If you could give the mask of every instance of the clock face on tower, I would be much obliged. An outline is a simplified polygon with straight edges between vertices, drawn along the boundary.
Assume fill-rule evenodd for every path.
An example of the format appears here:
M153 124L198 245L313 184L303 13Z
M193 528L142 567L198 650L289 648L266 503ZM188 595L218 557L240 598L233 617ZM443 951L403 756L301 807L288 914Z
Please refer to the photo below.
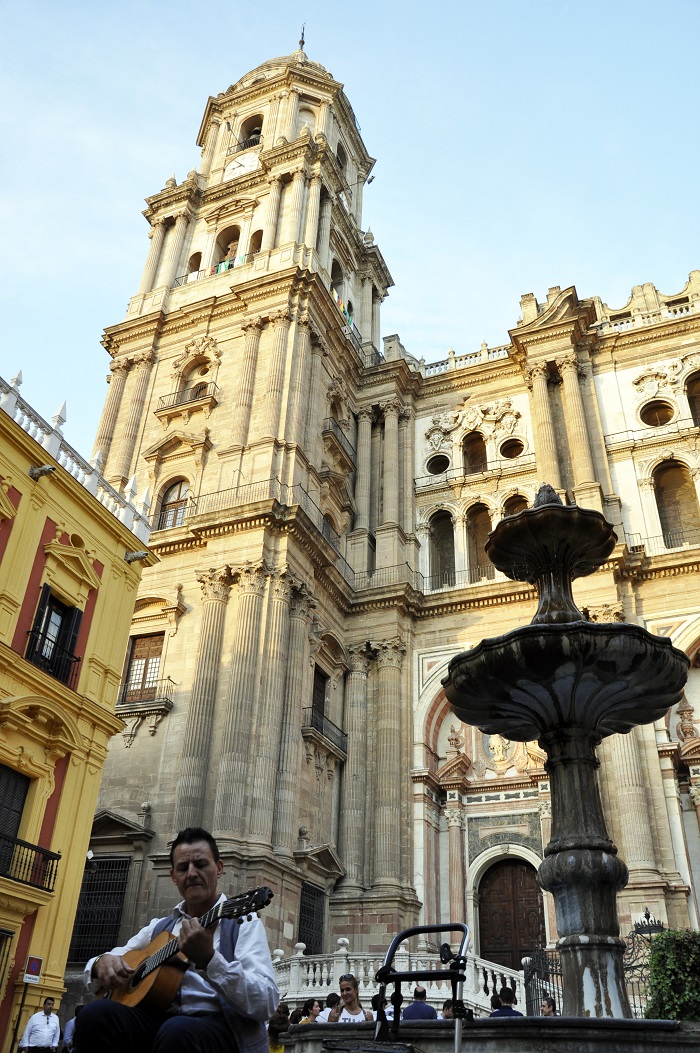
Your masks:
M249 152L243 154L239 157L232 160L226 167L224 174L224 181L236 178L244 174L248 174L256 169L259 161L258 154L254 152Z

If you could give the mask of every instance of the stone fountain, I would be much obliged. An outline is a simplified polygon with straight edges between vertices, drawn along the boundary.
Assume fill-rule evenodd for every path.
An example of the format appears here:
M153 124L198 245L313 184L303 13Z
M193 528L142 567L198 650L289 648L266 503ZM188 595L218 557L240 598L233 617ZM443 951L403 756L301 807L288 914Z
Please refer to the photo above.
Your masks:
M552 805L552 835L539 870L539 883L554 896L563 976L563 1015L583 1017L631 1017L622 964L624 946L617 921L616 894L627 883L628 871L606 831L595 771L599 764L595 750L602 738L658 719L680 699L689 664L688 657L665 640L629 623L587 623L573 600L572 579L593 573L608 560L618 538L601 513L563 504L552 487L542 486L533 507L501 521L490 535L485 550L496 568L511 578L536 584L540 604L531 623L454 657L443 685L457 717L485 732L520 741L538 740L546 754Z

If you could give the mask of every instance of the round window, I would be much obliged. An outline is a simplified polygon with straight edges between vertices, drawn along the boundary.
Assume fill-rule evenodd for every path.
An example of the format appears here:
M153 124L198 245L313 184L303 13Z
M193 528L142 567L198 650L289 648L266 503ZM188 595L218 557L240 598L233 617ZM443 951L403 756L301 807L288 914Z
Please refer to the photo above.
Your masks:
M516 438L512 438L503 443L500 449L500 454L502 458L512 459L516 458L522 454L524 449L524 445L522 441Z
M435 475L441 474L447 471L450 463L449 458L445 455L440 454L433 457L427 462L427 470L430 474Z
M641 420L646 426L657 427L670 423L674 415L674 408L670 403L656 399L645 404L641 409L639 413Z

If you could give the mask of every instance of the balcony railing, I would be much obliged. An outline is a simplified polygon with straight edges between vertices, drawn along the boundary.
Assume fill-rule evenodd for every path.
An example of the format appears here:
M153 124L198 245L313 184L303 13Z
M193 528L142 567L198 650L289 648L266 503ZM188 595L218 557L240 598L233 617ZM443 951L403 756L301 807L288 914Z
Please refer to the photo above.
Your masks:
M263 141L263 137L260 135L253 135L239 143L229 146L226 152L226 156L229 156L258 145Z
M536 465L535 455L531 453L511 458L498 458L479 464L464 466L452 467L445 471L416 478L415 483L416 488L444 485L453 480L467 479L472 476L493 472L502 472L533 471Z
M17 882L50 892L54 891L60 854L0 833L0 877L5 877Z
M123 683L120 688L117 700L117 706L125 707L157 705L166 705L168 709L172 707L175 687L174 681L169 678L162 678L150 684L136 686Z
M323 420L322 432L332 434L337 440L339 444L350 459L355 463L356 451L340 425L334 418L330 417Z
M73 689L76 685L79 668L80 658L61 646L51 636L36 629L30 629L28 633L28 643L25 657L30 662L64 684Z
M213 382L206 383L208 384L201 383L181 391L174 392L160 397L157 404L156 412L172 408L203 399L217 399L219 390L217 384Z
M306 728L312 728L319 732L339 749L347 755L347 735L318 710L311 707L303 710L302 726Z
M423 592L430 592L439 591L443 589L459 587L477 584L486 580L495 580L497 572L495 566L489 562L472 564L468 569L458 570L447 570L423 577Z
M222 261L219 263L200 270L187 273L176 278L173 283L174 288L180 287L209 277L218 274L249 264L258 253L254 251L239 255L234 258Z

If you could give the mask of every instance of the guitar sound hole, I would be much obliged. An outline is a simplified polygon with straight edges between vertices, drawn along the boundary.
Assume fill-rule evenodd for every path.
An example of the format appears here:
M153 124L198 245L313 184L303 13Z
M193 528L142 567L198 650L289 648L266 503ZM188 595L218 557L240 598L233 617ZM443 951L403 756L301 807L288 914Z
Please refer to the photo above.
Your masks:
M135 972L132 977L129 984L129 988L132 990L140 983L143 978L144 973L143 966L140 966Z

